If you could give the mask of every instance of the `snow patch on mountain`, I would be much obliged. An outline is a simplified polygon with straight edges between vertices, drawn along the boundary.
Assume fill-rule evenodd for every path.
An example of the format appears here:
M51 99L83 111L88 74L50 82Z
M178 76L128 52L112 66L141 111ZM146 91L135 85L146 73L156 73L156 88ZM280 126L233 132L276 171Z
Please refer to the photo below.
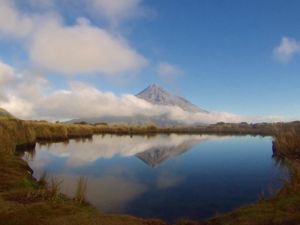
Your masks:
M196 113L199 112L204 113L208 113L208 111L202 109L195 105L191 103L187 100L182 97L174 95L166 91L157 85L156 84L152 84L138 94L136 96L152 104L156 105L173 106L177 106L185 111L190 112Z

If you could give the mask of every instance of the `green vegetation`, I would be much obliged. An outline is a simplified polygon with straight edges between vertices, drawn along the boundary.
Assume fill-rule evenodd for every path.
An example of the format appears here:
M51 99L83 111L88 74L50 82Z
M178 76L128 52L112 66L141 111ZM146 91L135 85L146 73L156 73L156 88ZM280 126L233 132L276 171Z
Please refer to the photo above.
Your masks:
M4 109L0 108L0 119L14 119L15 117Z
M44 121L23 121L13 118L0 119L0 224L34 224L77 224L132 225L154 225L165 224L159 220L146 220L124 215L111 215L98 212L85 202L85 197L87 186L87 180L83 178L79 180L76 194L73 199L69 199L60 193L60 181L53 178L47 184L47 173L37 182L32 176L32 171L27 164L14 153L19 150L25 148L34 148L36 141L66 141L70 138L92 137L93 134L109 133L116 134L144 134L167 133L203 133L273 135L274 139L273 147L274 155L279 165L287 167L290 175L283 188L273 197L269 199L262 199L257 203L242 207L230 213L217 216L207 221L202 222L183 220L178 221L178 224L203 225L268 225L300 224L300 122L295 122L285 124L281 123L271 124L232 124L220 123L208 126L192 127L158 127L153 124L138 126L99 124L95 125L83 124L73 124L51 123Z

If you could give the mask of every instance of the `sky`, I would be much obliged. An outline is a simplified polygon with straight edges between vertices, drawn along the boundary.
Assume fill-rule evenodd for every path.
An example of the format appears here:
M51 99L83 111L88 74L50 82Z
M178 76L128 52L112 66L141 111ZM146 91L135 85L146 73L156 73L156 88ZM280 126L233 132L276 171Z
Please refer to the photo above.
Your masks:
M184 114L176 109L163 108L150 105L132 96L154 83L176 94L184 97L202 108L215 112L216 121L261 119L292 120L300 119L300 90L298 86L300 82L300 2L296 0L177 0L10 0L0 0L0 105L21 118L38 118L61 119L113 114L118 113L131 116L141 112L158 115L166 112L177 118L188 119L192 121L202 118Z

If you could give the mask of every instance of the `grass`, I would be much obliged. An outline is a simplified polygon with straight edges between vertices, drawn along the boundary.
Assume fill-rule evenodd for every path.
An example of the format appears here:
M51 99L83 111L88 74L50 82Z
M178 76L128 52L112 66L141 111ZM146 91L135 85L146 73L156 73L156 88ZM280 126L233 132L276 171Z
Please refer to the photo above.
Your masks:
M15 117L7 111L5 109L1 108L0 109L0 119L14 119Z
M49 193L51 200L55 201L59 199L61 192L60 187L63 181L59 181L57 178L53 177L52 177L49 184L47 186L46 184L47 192Z
M300 129L297 128L299 127L294 127L290 129L285 128L282 132L277 133L276 136L275 140L273 143L274 154L278 157L283 158L287 158L300 159Z
M84 177L80 177L78 183L76 194L74 199L80 203L81 204L86 202L87 183L88 179Z

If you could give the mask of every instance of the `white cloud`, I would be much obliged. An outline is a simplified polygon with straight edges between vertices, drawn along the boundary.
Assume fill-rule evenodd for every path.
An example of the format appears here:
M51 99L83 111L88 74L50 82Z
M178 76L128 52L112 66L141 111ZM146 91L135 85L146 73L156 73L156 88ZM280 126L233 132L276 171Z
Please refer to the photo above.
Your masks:
M36 18L33 17L19 12L16 10L15 6L12 1L6 0L1 0L0 5L0 34L6 36L17 38L21 38L28 37L28 35L32 32Z
M287 37L283 37L279 46L275 48L273 52L275 57L280 61L284 63L286 63L290 61L295 55L300 53L300 43L297 41L291 38Z
M4 85L15 77L15 72L14 68L0 61L0 85Z
M65 26L57 21L53 21L49 22L34 35L32 44L30 46L30 54L32 61L41 66L51 70L65 74L94 73L100 72L111 75L119 74L136 71L145 66L147 62L145 58L139 54L132 48L128 44L124 39L114 36L105 30L91 25L90 25L88 19L80 18L75 26Z
M0 107L4 108L10 112L22 118L31 118L35 116L36 112L34 111L35 105L39 103L43 96L42 93L46 91L50 86L49 82L44 78L38 75L33 74L19 73L16 70L16 69L0 61Z
M157 67L157 72L160 77L164 80L168 82L171 81L184 74L184 73L178 66L167 63L160 63Z
M99 13L112 23L114 25L118 25L119 22L125 19L136 16L144 14L144 10L142 6L141 5L142 0L89 0L89 1L91 5L92 9Z
M7 95L8 101L2 102L0 101L1 108L3 108L14 114L12 115L17 115L21 118L30 118L34 113L33 109L34 105L33 102L28 101L22 98L18 97L14 95Z
M1 100L3 101L8 99L7 92L7 88L11 82L12 83L16 78L15 69L9 65L4 63L0 60L0 102Z
M52 120L61 119L86 118L108 116L128 117L135 118L136 116L157 117L179 122L186 124L226 122L240 122L244 121L249 122L272 121L279 118L257 117L247 117L223 112L197 113L187 112L176 106L168 106L154 105L130 94L126 94L118 96L110 92L103 92L90 85L78 82L71 82L69 87L63 90L54 89L49 82L42 77L19 73L14 72L11 76L11 81L1 86L0 93L6 97L0 99L0 107L5 108L16 116L25 119L48 119ZM3 68L8 68L8 71L15 71L12 67L4 64Z
M37 110L40 114L35 116L50 118L86 118L106 116L134 117L139 115L151 117L155 116L158 117L162 116L166 117L170 120L190 124L199 122L212 123L221 121L228 122L230 121L237 122L245 121L245 118L233 114L217 112L207 113L193 113L185 111L178 107L154 105L147 102L133 95L127 94L120 96L118 96L110 92L102 92L95 88L89 85L77 82L75 82L70 84L70 89L66 90L59 90L54 92L45 98Z
M82 74L99 73L107 75L125 74L135 72L141 69L147 64L147 60L132 47L131 47L126 39L119 35L113 34L105 29L92 25L88 19L84 18L78 18L76 25L66 25L62 22L63 18L53 11L50 10L43 14L35 13L32 11L25 13L19 10L13 3L13 1L4 0L0 2L0 37L5 38L17 38L29 53L31 61L42 68L62 74ZM50 5L51 1L46 1L43 5Z

